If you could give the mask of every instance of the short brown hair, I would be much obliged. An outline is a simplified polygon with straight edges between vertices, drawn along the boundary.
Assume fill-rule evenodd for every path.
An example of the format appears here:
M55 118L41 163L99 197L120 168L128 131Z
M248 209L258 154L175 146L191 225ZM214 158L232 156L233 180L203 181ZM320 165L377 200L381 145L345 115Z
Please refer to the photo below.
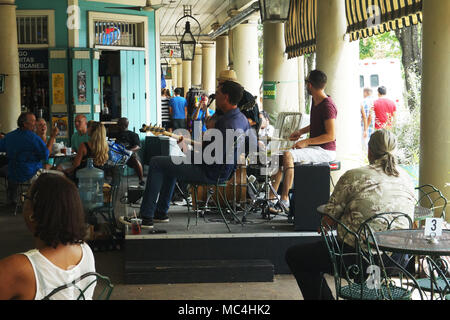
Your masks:
M64 245L71 244L82 243L86 233L86 228L83 207L78 190L74 183L67 178L56 174L47 173L41 175L32 185L30 189L29 196L32 202L33 214L33 221L36 223L35 236L40 239L47 245L56 248L59 243Z
M324 89L327 83L327 77L325 73L319 70L312 70L309 74L307 79L305 80L308 82L316 89Z

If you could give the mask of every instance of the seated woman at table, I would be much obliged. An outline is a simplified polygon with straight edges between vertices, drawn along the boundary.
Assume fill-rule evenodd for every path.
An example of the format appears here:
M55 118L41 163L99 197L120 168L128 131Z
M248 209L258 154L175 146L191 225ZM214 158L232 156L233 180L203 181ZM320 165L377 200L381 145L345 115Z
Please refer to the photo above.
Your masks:
M95 262L93 254L90 248L84 241L86 229L83 207L76 185L65 177L50 173L39 175L37 180L33 183L24 197L23 214L26 225L34 237L35 241L35 249L19 254L12 255L0 260L0 300L12 299L29 300L41 300L54 289L76 279L87 272L95 272ZM54 295L53 299L77 299L79 291L73 286ZM94 288L87 290L87 299L92 299ZM91 281L87 279L82 280L81 286L85 285Z
M88 158L92 158L94 163L95 167L102 169L108 159L108 155L109 147L107 143L106 136L106 130L103 124L99 122L92 122L88 127L88 134L90 138L88 142L80 144L77 154L73 161L72 167L71 167L62 171L70 178L75 179L76 177L76 171L82 168L86 167L87 161Z
M407 173L397 166L394 151L396 147L396 138L394 134L384 129L375 132L370 138L368 146L368 160L371 165L347 171L339 180L329 201L325 207L324 212L340 221L352 231L356 233L363 222L376 214L390 212L401 212L407 214L413 219L415 203L415 193L413 184ZM324 239L320 239L316 242L308 244L293 246L286 251L286 260L295 277L305 299L333 299L333 296L325 280L322 286L322 296L319 295L324 273L332 273L332 265ZM390 229L405 229L409 227L405 219L397 219ZM369 224L374 231L386 229L381 223L375 221ZM345 239L346 247L350 252L354 252L353 243ZM403 265L407 257L399 255L394 258ZM333 224L330 219L326 219L329 225ZM341 233L338 227L338 239Z
M36 121L36 134L43 140L46 145L50 155L52 152L53 145L56 141L56 137L59 131L58 127L54 126L52 129L51 135L47 137L47 124L45 120L46 119L40 118ZM50 159L44 161L43 164L43 168L46 169L51 169L53 165L53 159L48 158Z

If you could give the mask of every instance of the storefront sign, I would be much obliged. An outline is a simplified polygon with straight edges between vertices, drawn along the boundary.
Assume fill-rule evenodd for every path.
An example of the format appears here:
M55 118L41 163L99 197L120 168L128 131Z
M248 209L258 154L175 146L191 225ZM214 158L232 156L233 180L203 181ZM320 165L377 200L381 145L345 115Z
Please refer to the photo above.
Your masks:
M48 70L48 49L39 50L35 49L19 49L18 54L19 52L19 67L20 71L37 71Z
M276 82L270 81L265 81L263 85L263 99L275 100L276 98Z
M64 73L53 73L52 76L52 86L53 104L57 105L61 105L65 104L65 94L64 77Z
M100 35L100 44L102 45L106 45L111 46L109 45L114 45L120 40L121 34L119 28L115 27L107 27Z

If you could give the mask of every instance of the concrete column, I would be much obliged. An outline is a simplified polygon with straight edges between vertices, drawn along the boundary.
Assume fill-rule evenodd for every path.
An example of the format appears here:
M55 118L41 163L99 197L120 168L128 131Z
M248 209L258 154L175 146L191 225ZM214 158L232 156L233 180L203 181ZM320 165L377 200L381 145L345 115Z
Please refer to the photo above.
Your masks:
M318 6L317 37L317 69L325 72L328 78L328 82L326 90L327 94L331 96L337 107L338 113L336 124L337 159L342 161L342 169L332 174L335 180L348 170L356 167L360 167L368 155L362 155L360 132L360 114L358 105L359 99L355 99L355 93L359 92L357 65L355 62L359 60L359 41L349 42L347 36L344 40L343 36L346 32L346 26L345 1L327 0L321 0L316 2Z
M215 92L216 76L216 48L215 43L203 43L202 51L203 49L202 58L202 88L208 95Z
M275 123L280 112L299 112L298 89L298 62L296 58L291 59L287 59L287 54L285 54L284 27L284 23L264 23L264 49L263 76L264 82L276 82L275 99L263 99L264 110L270 114L271 122Z
M304 56L302 56L297 58L298 68L298 92L299 106L299 110L302 114L306 112L306 105L305 88L304 63Z
M178 58L176 59L177 63L177 83L176 87L183 87L183 70L182 59L180 58Z
M183 89L184 87L184 96L186 96L186 94L189 90L191 88L192 84L191 80L192 80L191 76L192 72L192 61L182 61L183 72L182 85Z
M3 30L0 33L0 73L5 75L5 92L0 94L0 131L7 133L17 128L17 119L21 111L20 79L19 64L16 21L16 8L14 0L0 0L0 30Z
M192 61L191 66L191 71L192 69L191 75L192 79L191 80L192 86L196 86L200 87L202 82L202 46L201 44L197 44L195 48L194 60Z
M220 73L222 71L228 69L229 63L229 39L228 35L223 35L216 38L216 78Z
M450 24L447 19L450 11L450 1L442 1L424 0L423 5L423 63L421 121L420 169L419 184L431 184L443 192L445 198L450 199L450 139L450 97L448 93L450 85L450 66L449 62L450 50ZM450 221L450 215L447 215L447 220Z
M178 85L178 64L176 60L175 59L171 59L169 62L170 67L171 65L172 77L172 89L175 89Z
M244 88L255 96L259 96L259 89L260 85L259 76L259 62L258 45L257 22L256 20L249 20L248 23L241 24L232 30L232 38L233 64L233 70L236 72L238 80Z

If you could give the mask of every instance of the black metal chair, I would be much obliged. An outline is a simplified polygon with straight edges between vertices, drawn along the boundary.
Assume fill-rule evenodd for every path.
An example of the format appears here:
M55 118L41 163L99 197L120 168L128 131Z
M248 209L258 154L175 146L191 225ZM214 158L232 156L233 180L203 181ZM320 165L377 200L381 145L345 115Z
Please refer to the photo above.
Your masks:
M418 192L418 196L417 205L428 209L432 211L433 217L437 215L445 220L446 212L445 212L448 201L445 197L440 190L439 190L434 186L430 184L426 184L415 188ZM419 219L415 219L416 221Z
M428 265L429 273L430 275L428 279L421 279L421 286L424 291L429 291L433 299L437 298L441 300L450 300L450 279L446 277L449 270L449 266L446 260L438 257L433 257L426 256L425 260ZM424 287L424 281L427 280L431 283Z
M322 236L327 246L333 269L333 274L335 282L336 298L352 300L411 300L414 291L418 291L422 299L423 295L420 289L410 284L414 279L405 269L395 263L391 266L386 267L383 256L376 243L370 223L376 219L385 219L384 216L391 215L391 212L374 216L362 224L357 232L352 231L340 221L326 214L322 216L321 230ZM385 227L391 227L390 219Z
M114 288L114 286L111 282L109 278L100 274L96 272L90 272L82 275L78 278L71 282L60 286L51 291L51 292L41 300L55 300L59 298L57 294L64 290L71 290L74 296L78 294L76 300L86 300L86 295L94 290L93 295L93 300L109 300L111 294Z
M109 198L104 200L103 206L97 207L89 210L88 215L88 222L94 225L98 224L98 216L100 216L107 222L108 230L108 234L113 237L116 237L118 228L115 213L115 205L117 204L123 173L124 175L125 165L117 165L109 168L112 173L112 179L110 184L111 188L109 194Z

